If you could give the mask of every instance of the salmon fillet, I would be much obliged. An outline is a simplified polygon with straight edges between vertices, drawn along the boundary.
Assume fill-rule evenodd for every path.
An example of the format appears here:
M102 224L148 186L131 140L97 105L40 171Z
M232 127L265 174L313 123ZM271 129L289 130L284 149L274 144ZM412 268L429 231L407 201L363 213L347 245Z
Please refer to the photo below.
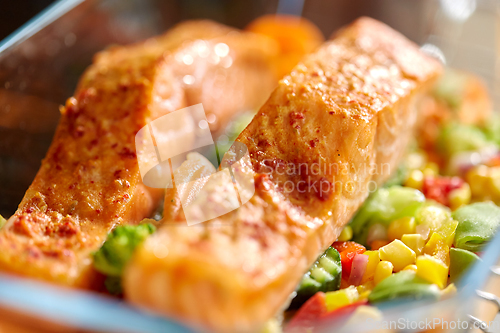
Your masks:
M269 39L248 33L242 33L211 21L195 21L181 24L164 35L130 46L111 48L98 54L81 79L74 95L61 110L62 116L50 148L37 175L15 213L0 232L0 269L69 286L91 287L93 278L91 253L99 248L110 230L120 224L134 224L149 216L159 203L164 191L146 187L141 180L135 149L135 134L152 120L193 103L205 102L207 112L219 118L221 125L233 113L243 107L254 107L265 98L276 83L268 61L274 46ZM238 91L238 98L228 97L217 106L212 98ZM222 46L226 55L217 54L216 50ZM206 52L198 54L202 43ZM186 82L187 74L194 79ZM186 61L186 55L191 56L191 61ZM217 73L219 81L214 82Z
M442 71L441 64L420 52L417 46L384 24L369 18L361 18L339 32L316 52L308 56L281 80L278 87L237 140L248 147L249 159L235 164L239 149L236 144L224 157L223 166L232 166L235 177L250 176L254 181L255 193L251 199L235 211L201 224L188 227L176 191L167 189L164 225L140 246L126 269L124 279L125 296L131 302L193 325L218 331L254 331L279 312L307 270L317 258L338 236L342 229L369 194L369 184L376 186L386 180L401 159L415 125L419 100ZM200 209L216 209L229 184L221 184L213 188L206 201L200 203Z
M175 62L174 69L174 75L182 80L183 87L188 105L202 103L212 132L216 135L220 134L227 124L237 111L257 110L263 104L277 84L278 80L272 70L273 60L279 52L276 42L268 37L247 32L241 32L234 30L229 34L208 40L199 40L188 44L178 50L173 58Z

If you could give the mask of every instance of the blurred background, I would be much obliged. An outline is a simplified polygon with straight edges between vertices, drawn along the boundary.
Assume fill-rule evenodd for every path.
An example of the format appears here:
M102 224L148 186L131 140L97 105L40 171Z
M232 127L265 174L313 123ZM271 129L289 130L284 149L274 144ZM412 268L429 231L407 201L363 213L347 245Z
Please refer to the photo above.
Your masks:
M18 1L3 1L1 5L0 18L0 40L2 40L38 13L54 2L54 0L20 0Z
M164 11L158 14L167 18L167 22L174 22L189 18L208 18L223 22L238 27L243 27L257 15L264 13L275 13L278 9L278 1L214 0L207 1L195 0L178 1L166 1L162 6ZM299 0L281 2L289 4L283 10L297 14L299 9L303 7L303 15L309 18L322 29L324 33L328 34L337 26L344 24L361 15L376 15L384 10L384 4L388 1L338 0L327 1L317 0L307 1L302 5ZM30 19L56 1L52 0L21 0L17 1L2 1L0 16L0 41L6 37ZM417 23L420 13L411 12L412 6L407 5L410 1L404 0L393 4L413 15L398 15L393 17L394 21L406 21L408 28L405 33L411 37L415 37L412 23ZM140 5L140 1L122 1L125 2L134 2ZM394 8L396 13L401 9ZM328 11L329 15L321 14Z
M500 94L495 78L497 0L491 0L287 0L276 1L258 0L254 1L240 0L178 0L174 1L154 0L25 0L3 1L1 5L0 16L0 67L0 166L0 214L8 217L13 213L37 171L51 141L59 116L59 107L74 91L78 78L90 63L95 53L113 44L131 43L163 32L180 21L199 18L211 19L242 29L255 18L265 14L278 13L301 15L315 23L327 38L338 28L363 15L371 16L388 24L454 67L468 70L480 75L488 85L497 106ZM13 38L6 37L32 17L50 5L54 6L48 15L39 16L34 23Z
M110 0L104 1L86 0L85 2L101 3L109 7L119 6L123 10L130 10L128 14L138 13L142 14L149 13L147 20L152 20L161 27L167 27L177 22L187 19L204 18L211 19L237 27L242 28L256 17L265 13L274 13L279 12L305 16L316 24L327 36L335 29L362 15L368 15L379 19L397 28L404 34L411 39L418 42L429 32L423 29L422 23L433 17L436 12L436 5L447 6L451 8L450 14L460 21L468 19L478 6L493 8L497 0L421 0L417 1L411 0L328 0L292 0L272 1L258 0L254 1L236 0L181 0L163 1L148 0L144 1L136 0ZM30 19L53 3L66 1L42 0L19 0L15 1L3 1L1 5L0 18L0 40L5 38ZM479 37L476 31L469 31L469 34ZM82 2L85 0L67 1L65 2ZM487 25L480 28L487 31ZM489 31L494 32L494 27L490 27ZM132 19L137 22L137 16ZM135 24L132 28L138 28Z

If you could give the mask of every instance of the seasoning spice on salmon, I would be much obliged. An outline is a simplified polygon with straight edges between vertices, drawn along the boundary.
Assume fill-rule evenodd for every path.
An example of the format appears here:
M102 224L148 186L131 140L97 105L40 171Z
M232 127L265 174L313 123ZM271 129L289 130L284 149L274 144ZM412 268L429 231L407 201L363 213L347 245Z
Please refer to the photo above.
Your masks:
M441 63L421 53L417 46L384 24L369 18L361 18L335 34L333 39L308 56L281 80L278 87L237 140L247 146L251 160L234 172L252 176L255 184L255 195L238 210L199 225L187 227L175 191L168 190L165 202L165 225L140 246L126 269L124 277L125 297L133 303L192 324L220 331L250 331L259 328L282 308L304 274L323 251L335 241L342 229L369 194L368 185L385 182L401 160L416 122L419 101L442 71ZM236 153L235 148L224 157L223 163L231 164ZM296 172L283 172L293 166ZM314 165L326 165L313 171ZM155 250L161 245L161 256Z

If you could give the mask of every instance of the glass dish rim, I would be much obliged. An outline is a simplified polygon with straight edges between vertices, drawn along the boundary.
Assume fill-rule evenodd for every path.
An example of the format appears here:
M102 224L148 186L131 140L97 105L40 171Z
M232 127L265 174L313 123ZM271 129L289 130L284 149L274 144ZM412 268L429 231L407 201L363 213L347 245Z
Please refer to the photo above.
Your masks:
M0 57L5 52L21 43L29 38L74 8L78 5L87 0L57 0L32 18L16 30L0 41Z

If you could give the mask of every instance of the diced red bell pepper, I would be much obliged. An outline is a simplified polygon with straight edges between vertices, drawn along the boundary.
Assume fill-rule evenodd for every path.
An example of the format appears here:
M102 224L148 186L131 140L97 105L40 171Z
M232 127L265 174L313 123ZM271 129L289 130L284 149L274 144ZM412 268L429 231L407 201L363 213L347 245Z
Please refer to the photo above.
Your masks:
M300 331L308 327L312 327L316 324L318 319L327 312L325 293L321 292L317 292L317 293L304 303L293 317L287 327L286 331Z
M422 191L426 198L434 200L444 205L449 206L449 196L450 192L463 186L464 182L461 178L458 177L428 176L424 178Z
M347 241L345 242L335 242L331 245L340 253L342 268L342 277L347 280L350 276L352 265L353 260L356 254L361 254L365 252L366 248L362 245L358 243L351 241Z

